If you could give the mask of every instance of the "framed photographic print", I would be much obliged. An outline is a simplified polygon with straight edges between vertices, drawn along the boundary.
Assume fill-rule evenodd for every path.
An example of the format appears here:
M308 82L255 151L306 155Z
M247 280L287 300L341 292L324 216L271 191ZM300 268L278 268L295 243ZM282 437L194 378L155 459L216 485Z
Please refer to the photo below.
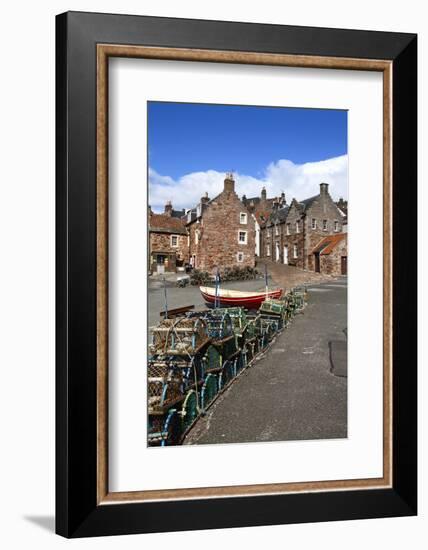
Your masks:
M57 16L57 352L56 415L57 457L57 533L74 537L415 515L417 510L416 441L416 74L417 37L409 34L70 12Z

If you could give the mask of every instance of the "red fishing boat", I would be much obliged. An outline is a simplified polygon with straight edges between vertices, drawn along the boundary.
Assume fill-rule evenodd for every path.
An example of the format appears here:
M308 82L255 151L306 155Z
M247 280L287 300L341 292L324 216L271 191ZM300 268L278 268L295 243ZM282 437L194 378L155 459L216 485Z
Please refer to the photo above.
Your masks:
M233 290L221 289L217 289L217 304L221 306L230 307L243 307L249 309L258 309L263 301L267 299L278 299L282 296L283 290L281 289L267 291L248 292ZM200 291L206 303L215 305L216 300L216 289L212 287L207 287L201 286Z

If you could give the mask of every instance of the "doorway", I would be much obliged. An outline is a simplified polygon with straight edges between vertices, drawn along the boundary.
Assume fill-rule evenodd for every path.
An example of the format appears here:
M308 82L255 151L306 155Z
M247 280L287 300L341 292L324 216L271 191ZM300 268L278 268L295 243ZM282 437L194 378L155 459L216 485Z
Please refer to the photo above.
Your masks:
M314 254L315 266L315 272L320 273L320 257L319 252L317 252Z

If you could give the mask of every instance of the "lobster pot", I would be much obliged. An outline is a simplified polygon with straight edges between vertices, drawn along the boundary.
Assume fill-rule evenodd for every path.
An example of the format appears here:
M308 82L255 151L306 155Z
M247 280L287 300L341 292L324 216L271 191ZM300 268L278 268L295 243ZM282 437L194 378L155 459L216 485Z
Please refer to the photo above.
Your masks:
M296 287L292 290L295 300L297 309L302 309L304 306L306 302L307 296L306 288L304 287Z
M211 404L217 394L219 389L218 384L218 374L209 373L207 377L202 388L201 393L201 407L203 411L206 411L207 407Z
M151 327L151 342L149 346L149 351L152 356L175 356L179 355L190 356L195 354L209 342L209 339L206 322L200 318L194 318L180 317L175 319L164 319L157 327Z
M235 374L237 374L248 365L248 357L247 350L245 347L244 349L240 351L237 355L235 359Z
M237 338L239 347L243 347L245 341L247 328L248 324L247 315L247 311L242 307L228 307L213 311L219 311L226 312L230 317L232 321L233 329Z
M183 385L184 379L182 370L173 367L167 362L150 362L148 366L148 406L149 414L162 414L171 406L184 399L183 390Z
M175 408L172 408L163 415L149 415L148 432L148 446L170 446L179 444L181 440L182 428L181 418Z
M236 374L235 364L235 360L233 358L232 360L228 360L224 362L223 366L218 379L219 390L223 389L232 381Z
M203 318L207 325L207 329L208 335L211 339L216 340L221 340L230 336L233 334L233 325L232 320L229 314L223 310L219 309L215 309L205 314Z
M269 299L271 300L265 300L261 305L259 311L260 314L276 315L281 317L285 315L286 306L283 300Z
M218 348L213 345L209 345L204 355L202 360L204 367L204 373L207 374L211 372L215 372L222 368L222 356Z
M231 336L227 338L220 341L213 341L213 345L215 346L221 355L223 362L228 359L235 354L238 349L237 343L235 335L231 335Z

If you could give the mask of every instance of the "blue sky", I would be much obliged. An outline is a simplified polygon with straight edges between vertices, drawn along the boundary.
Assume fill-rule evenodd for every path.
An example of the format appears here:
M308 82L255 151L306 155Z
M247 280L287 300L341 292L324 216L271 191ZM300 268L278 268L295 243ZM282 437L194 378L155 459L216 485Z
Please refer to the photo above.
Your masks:
M347 195L347 112L336 110L306 109L267 107L148 102L148 135L150 200L154 209L161 207L168 194L177 207L188 206L206 191L212 194L220 190L225 171L235 171L238 193L259 194L258 187L265 185L273 195L283 191L287 194L317 194L318 178L330 176L332 196L336 189L341 196ZM308 179L310 173L314 173L310 183ZM301 200L305 196L295 196Z

